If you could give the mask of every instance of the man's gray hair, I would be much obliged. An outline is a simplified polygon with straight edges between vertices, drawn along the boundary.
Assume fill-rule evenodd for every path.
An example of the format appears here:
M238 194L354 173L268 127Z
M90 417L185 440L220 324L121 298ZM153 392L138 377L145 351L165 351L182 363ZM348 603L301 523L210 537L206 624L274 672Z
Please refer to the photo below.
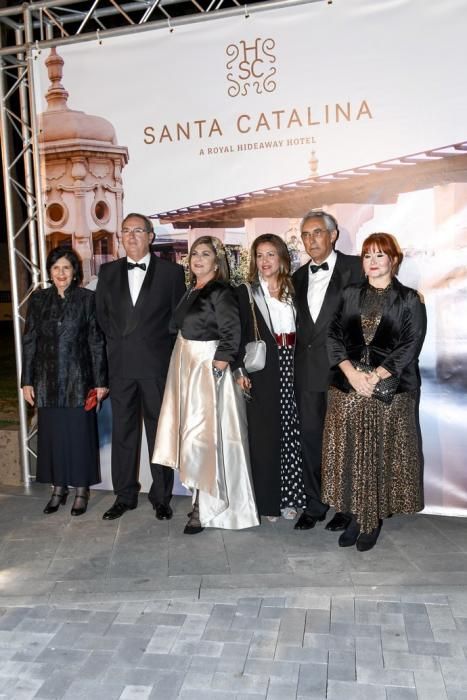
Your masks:
M300 224L300 232L302 232L304 224L308 220L312 218L318 218L322 219L327 230L330 233L335 230L339 233L338 225L337 221L334 216L320 209L310 209L304 216Z

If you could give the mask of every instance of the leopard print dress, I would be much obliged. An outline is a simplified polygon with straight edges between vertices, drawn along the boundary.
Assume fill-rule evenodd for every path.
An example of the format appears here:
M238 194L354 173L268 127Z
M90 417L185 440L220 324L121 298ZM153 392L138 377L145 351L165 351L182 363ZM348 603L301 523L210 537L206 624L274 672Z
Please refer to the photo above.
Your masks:
M423 509L423 495L420 439L416 414L417 392L397 393L389 406L374 398L366 398L353 391L345 393L332 386L329 391L323 440L322 501L331 505L339 512L351 512L360 524L362 532L367 533L378 526L378 521L394 513L413 513ZM389 288L379 290L369 286L362 306L361 319L365 343L370 343L380 322Z

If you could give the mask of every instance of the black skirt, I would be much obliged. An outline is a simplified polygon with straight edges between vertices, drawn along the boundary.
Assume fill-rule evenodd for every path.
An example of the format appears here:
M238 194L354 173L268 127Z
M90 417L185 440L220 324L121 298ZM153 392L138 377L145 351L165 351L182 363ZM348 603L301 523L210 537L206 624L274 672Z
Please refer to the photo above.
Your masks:
M95 410L85 411L82 406L74 408L38 408L38 455L36 481L61 486L86 487L100 482L99 451L96 416Z

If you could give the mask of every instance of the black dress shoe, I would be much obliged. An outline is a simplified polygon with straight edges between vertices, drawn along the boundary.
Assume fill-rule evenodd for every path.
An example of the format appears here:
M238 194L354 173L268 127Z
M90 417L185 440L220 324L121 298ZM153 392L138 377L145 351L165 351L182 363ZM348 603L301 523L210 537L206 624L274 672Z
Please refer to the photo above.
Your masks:
M348 526L352 520L352 516L341 512L337 512L331 520L325 525L325 529L331 531L338 531L345 530Z
M103 520L113 520L118 518L122 516L126 511L135 509L137 505L131 505L131 506L127 504L122 502L116 501L111 508L106 511L103 515Z
M157 504L153 506L156 512L156 518L159 520L169 520L172 518L173 514L172 508L168 505L161 504Z
M339 547L347 547L355 545L359 537L360 531L360 525L355 518L350 518L350 522L346 529L340 536L338 540Z
M316 523L325 520L326 513L319 516L313 516L304 511L294 526L294 529L299 530L307 530L311 529L315 527Z
M382 520L379 520L379 527L375 528L369 533L362 533L358 538L356 546L357 550L361 552L368 551L374 547L378 539L381 529L383 522Z

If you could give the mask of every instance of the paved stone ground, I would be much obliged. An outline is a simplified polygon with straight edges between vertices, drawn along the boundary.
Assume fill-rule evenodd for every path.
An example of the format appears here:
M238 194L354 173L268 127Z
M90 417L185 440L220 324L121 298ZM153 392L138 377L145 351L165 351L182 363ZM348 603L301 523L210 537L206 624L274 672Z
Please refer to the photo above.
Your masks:
M149 503L142 496L139 508L110 523L100 518L114 500L108 492L94 492L87 514L72 519L68 505L52 516L41 514L49 492L37 484L28 490L0 487L0 698L132 700L290 700L467 700L467 519L426 516L400 517L386 521L377 548L367 553L337 547L337 534L327 532L320 523L312 532L295 532L290 522L282 521L239 533L208 530L193 538L182 535L189 500L174 498L175 517L169 522L157 522Z

